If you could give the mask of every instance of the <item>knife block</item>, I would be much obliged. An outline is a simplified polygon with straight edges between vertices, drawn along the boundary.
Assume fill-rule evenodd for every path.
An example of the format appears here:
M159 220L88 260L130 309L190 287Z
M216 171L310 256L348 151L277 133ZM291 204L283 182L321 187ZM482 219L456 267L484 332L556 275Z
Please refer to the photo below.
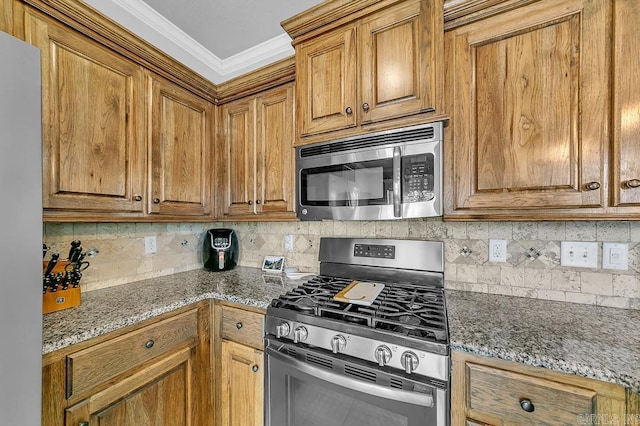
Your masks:
M81 302L81 291L80 286L74 288L70 287L66 290L59 289L55 292L48 291L43 294L43 314L57 311L77 306L79 306ZM53 270L52 273L65 272L65 266L71 263L67 260L60 260ZM48 261L43 261L43 274L48 265Z

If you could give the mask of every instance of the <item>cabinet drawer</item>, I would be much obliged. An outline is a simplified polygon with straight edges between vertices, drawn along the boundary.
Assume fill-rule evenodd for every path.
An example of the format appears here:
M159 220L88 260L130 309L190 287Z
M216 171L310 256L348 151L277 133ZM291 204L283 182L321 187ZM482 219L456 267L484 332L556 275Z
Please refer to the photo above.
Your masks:
M517 373L510 371L475 364L467 362L467 378L469 386L467 397L467 406L475 412L484 413L499 417L509 424L575 424L580 414L593 414L596 393L592 390ZM528 408L526 401L531 402L533 411L528 412L524 408ZM525 401L523 408L521 401Z
M263 325L264 315L257 313L226 306L222 306L222 338L230 340L259 349L263 350Z
M196 345L198 337L197 310L192 310L96 345L67 356L66 393L67 398L79 395L163 353L181 346Z

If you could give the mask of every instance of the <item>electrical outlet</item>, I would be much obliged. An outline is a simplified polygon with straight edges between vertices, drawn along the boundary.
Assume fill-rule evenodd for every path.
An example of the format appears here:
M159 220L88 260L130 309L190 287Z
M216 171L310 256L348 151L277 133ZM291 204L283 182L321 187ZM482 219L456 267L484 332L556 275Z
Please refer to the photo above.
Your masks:
M287 251L291 251L294 249L293 236L292 234L286 234L284 238L284 249Z
M608 243L603 243L602 262L602 268L607 269L628 270L628 244L624 243Z
M156 236L149 236L145 237L145 253L148 254L155 254L157 251L157 245Z
M561 241L561 266L568 266L588 268L597 268L598 247L598 243L594 242L581 242Z
M506 262L507 243L506 240L489 240L489 261L496 262Z

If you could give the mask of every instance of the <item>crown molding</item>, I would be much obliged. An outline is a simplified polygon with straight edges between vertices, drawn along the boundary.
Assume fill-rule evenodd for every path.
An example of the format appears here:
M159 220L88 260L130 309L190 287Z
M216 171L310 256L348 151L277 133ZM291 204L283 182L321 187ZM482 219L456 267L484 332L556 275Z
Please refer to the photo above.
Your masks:
M90 4L112 19L201 75L215 84L219 84L238 76L287 57L294 53L289 36L285 33L223 60L218 57L156 11L141 0L85 0Z

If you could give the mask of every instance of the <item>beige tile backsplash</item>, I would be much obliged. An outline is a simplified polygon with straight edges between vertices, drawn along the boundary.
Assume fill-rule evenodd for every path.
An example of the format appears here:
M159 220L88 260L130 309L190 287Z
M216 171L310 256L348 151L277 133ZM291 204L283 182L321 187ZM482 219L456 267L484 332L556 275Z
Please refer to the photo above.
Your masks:
M602 222L444 222L439 219L420 220L356 222L325 221L319 222L234 222L161 224L157 223L48 223L44 225L44 240L54 250L66 254L73 239L80 239L84 248L94 247L100 252L88 261L92 263L82 279L82 289L88 291L198 268L202 265L201 247L205 231L210 228L228 227L236 230L240 241L240 265L259 268L265 255L284 255L288 264L302 271L318 272L317 256L320 238L325 236L384 237L440 240L445 242L446 288L636 309L640 309L640 221ZM622 242L629 244L629 271L560 267L560 244L561 240L572 241ZM488 261L488 239L507 239L507 263L497 263ZM144 236L156 235L158 252L152 255L144 252ZM294 251L284 252L284 237L287 233L294 235Z

